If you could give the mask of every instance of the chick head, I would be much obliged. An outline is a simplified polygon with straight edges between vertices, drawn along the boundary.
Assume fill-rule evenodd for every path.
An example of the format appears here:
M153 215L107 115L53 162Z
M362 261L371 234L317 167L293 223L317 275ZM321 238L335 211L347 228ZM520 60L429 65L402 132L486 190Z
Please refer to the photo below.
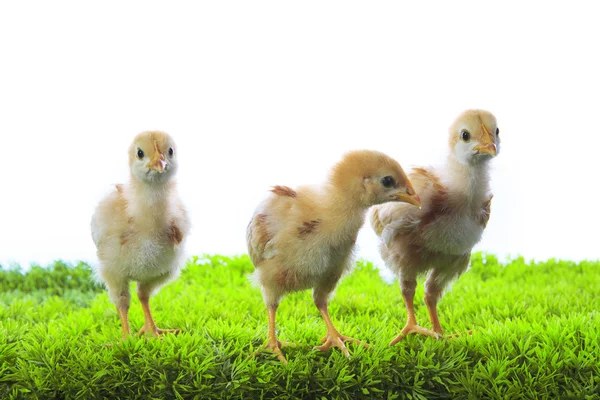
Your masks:
M129 149L129 163L132 176L139 181L150 183L155 183L166 182L175 174L177 167L177 153L175 144L173 140L167 133L158 131L147 131L139 134L135 137Z
M463 164L476 164L487 161L496 156L500 150L500 141L499 130L496 119L490 112L483 110L467 110L460 114L450 127L450 133L449 144L457 160Z
M404 202L421 207L420 199L407 176L398 162L381 152L366 150L348 152L334 167L330 176L330 182L337 190L355 201L362 207L367 207L392 201Z

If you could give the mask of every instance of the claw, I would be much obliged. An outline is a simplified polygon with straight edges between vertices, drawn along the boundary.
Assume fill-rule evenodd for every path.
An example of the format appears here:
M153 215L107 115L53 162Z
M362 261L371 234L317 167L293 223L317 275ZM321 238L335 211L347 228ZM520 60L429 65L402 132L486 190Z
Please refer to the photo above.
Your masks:
M182 331L179 329L161 329L157 327L152 316L150 309L149 302L149 298L141 295L138 288L138 295L143 309L145 322L142 328L138 331L138 335L141 335L145 333L149 333L156 338L169 333L177 334Z
M270 342L266 344L262 349L270 351L276 355L280 362L281 362L285 365L289 364L288 363L287 359L286 359L281 350L281 343L278 341L274 342Z
M358 340L350 337L344 336L336 332L332 332L320 340L320 343L324 343L323 345L314 347L315 350L324 351L329 350L332 346L339 348L346 357L349 357L350 355L348 350L344 343L345 342L349 342L362 345L367 348L371 347L368 344Z
M163 335L172 333L173 334L177 334L181 333L181 329L161 329L156 326L157 325L151 326L150 326L146 324L138 331L138 336L140 336L145 333L149 333L153 336L155 337L159 337Z
M409 334L418 334L432 337L436 339L439 339L443 336L438 333L428 329L422 327L417 325L411 325L407 324L402 330L400 334L391 341L389 345L392 346L396 344Z
M432 330L427 329L417 325L413 325L407 324L402 330L400 334L391 341L389 345L392 346L396 344L410 334L418 334L432 337L437 340L441 339L459 337L460 335L467 334L471 335L473 331L468 331L466 332L449 335L444 336L443 332L436 332Z
M283 347L288 346L295 347L297 344L290 342L282 342L278 340L269 340L266 344L254 352L250 354L249 359L250 359L258 355L262 351L266 350L271 352L275 354L279 360L281 362L285 365L289 364L287 360L280 349Z

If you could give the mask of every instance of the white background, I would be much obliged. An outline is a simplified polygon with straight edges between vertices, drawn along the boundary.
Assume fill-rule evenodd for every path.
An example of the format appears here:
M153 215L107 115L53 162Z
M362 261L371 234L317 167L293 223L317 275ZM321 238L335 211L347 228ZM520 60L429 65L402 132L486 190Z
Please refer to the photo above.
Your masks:
M110 184L128 180L127 148L134 135L149 128L169 131L178 143L181 164L178 177L180 193L192 214L194 229L187 246L189 254L216 253L231 255L245 252L245 228L254 208L272 184L318 183L344 151L360 148L379 149L398 159L406 167L439 162L447 148L447 128L458 113L467 108L490 109L498 119L503 141L501 154L493 162L494 199L491 220L479 249L504 257L598 259L599 191L597 160L600 142L599 13L593 2L495 2L411 2L283 2L143 2L20 2L0 4L0 263L47 263L54 259L96 261L88 222L97 202ZM361 230L359 256L379 263L375 236L369 228Z

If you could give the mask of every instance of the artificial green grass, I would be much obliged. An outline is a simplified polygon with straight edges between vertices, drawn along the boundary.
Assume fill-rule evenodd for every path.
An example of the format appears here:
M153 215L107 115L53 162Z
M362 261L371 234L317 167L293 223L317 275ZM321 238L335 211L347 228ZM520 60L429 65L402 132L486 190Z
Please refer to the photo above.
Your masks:
M388 344L404 325L406 315L398 285L385 283L369 263L359 263L354 272L343 280L330 304L332 319L342 333L371 343L371 349L350 345L351 358L347 359L336 349L323 353L311 349L326 330L308 291L287 296L278 310L279 339L300 344L283 350L290 363L286 367L268 352L248 360L248 355L265 341L267 315L258 289L251 286L245 275L253 269L247 257L194 257L178 280L165 287L150 301L160 328L182 328L185 333L160 339L132 337L122 343L118 315L102 289L90 284L89 268L83 264L73 267L58 263L51 269L33 268L27 275L0 269L0 398L200 398L387 398L600 398L600 263L547 262L526 264L519 258L502 265L492 256L474 255L471 270L458 280L439 305L441 322L447 333L473 330L473 335L438 341L420 336L410 336L391 348ZM130 314L132 330L141 328L143 318L139 302L134 298ZM417 317L422 326L430 326L422 300L423 288L420 284L417 291Z

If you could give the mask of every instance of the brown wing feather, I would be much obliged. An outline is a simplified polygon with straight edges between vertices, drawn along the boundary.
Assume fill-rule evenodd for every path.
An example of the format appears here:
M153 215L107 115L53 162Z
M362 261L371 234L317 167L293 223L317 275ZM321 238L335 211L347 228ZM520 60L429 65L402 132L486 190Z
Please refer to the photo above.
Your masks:
M429 205L425 214L421 218L419 226L420 230L422 231L440 216L447 212L448 208L448 190L441 182L438 176L432 171L427 170L423 168L415 168L411 180L413 176L417 177L425 183L426 187L430 188L429 201Z
M483 206L479 221L484 228L486 228L489 221L490 216L491 212L491 203L493 196L494 195L490 195L490 196Z
M266 214L256 214L250 222L247 228L247 242L249 255L255 267L263 260L265 259L265 251L272 237L272 236L268 229L268 218Z
M277 185L272 188L271 192L279 196L283 196L293 198L297 198L297 192L288 186Z
M409 176L411 181L415 187L417 192L421 193L430 186L436 193L447 193L447 188L442 184L440 179L437 174L430 170L423 168L414 168L411 172Z
M432 222L446 208L447 189L441 182L439 178L434 172L424 168L413 168L409 174L409 178L414 188L426 205L427 212L423 213L423 211L413 206L403 203L389 203L373 208L370 214L371 224L377 235L381 236L387 225L393 224L393 228L396 234L404 232L409 233Z
M183 239L183 234L179 228L175 223L176 222L172 221L168 230L167 234L169 238L173 243L177 245L181 243Z
M382 234L383 230L385 227L384 221L383 221L381 216L380 215L380 211L379 207L373 207L370 214L370 219L371 225L378 237Z

